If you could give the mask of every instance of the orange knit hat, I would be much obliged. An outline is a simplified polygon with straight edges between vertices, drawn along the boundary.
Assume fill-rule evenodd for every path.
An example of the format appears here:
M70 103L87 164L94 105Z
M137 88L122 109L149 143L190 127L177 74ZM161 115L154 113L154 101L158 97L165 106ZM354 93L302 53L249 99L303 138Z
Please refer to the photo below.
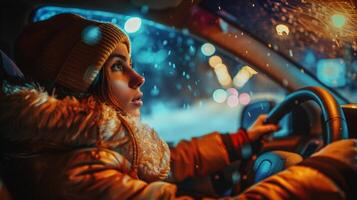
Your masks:
M130 51L130 43L127 35L115 25L108 23L104 23L85 19L77 15L67 13L57 15L47 20L31 24L27 26L18 38L15 50L15 58L18 65L23 71L25 75L38 82L47 84L56 83L77 92L86 92L96 77L106 60L119 43L123 43L127 45L129 53Z

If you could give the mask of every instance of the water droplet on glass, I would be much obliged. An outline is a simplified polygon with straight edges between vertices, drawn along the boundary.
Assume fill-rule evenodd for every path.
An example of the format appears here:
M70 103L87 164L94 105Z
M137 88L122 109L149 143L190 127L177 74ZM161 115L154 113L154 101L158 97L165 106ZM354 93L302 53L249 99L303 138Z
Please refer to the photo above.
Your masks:
M155 96L159 95L160 92L156 85L151 89L150 94L152 95L150 96Z

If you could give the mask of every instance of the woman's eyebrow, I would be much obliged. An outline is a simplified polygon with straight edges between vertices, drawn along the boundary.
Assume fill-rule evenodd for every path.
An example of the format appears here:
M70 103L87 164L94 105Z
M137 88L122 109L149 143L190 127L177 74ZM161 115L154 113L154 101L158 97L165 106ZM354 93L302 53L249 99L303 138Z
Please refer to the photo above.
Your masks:
M114 58L120 58L122 61L127 62L128 58L126 56L119 54L111 54L109 57L109 59Z

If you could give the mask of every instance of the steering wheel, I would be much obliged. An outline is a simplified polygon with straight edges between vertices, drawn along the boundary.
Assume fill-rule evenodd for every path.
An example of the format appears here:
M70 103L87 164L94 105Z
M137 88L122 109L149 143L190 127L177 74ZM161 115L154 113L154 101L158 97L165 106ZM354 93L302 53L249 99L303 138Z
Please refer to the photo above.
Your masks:
M276 124L287 114L291 112L294 108L307 101L311 100L317 103L321 110L322 114L323 140L325 145L329 144L335 141L348 138L348 133L347 124L341 108L333 96L329 92L322 88L318 87L305 87L290 94L279 104L270 111L266 120L265 123L271 123ZM241 191L253 184L259 181L284 169L286 165L284 162L288 162L288 158L299 160L296 156L300 157L300 161L303 158L298 154L280 151L274 152L264 152L263 154L261 150L258 153L247 161L241 164L239 172L243 171L243 175L239 185L239 190Z

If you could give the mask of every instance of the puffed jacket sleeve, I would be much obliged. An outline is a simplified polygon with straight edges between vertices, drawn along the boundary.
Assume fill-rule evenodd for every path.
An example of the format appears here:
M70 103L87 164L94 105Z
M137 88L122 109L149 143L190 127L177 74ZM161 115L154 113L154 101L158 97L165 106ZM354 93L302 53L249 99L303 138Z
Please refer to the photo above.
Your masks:
M235 199L246 200L256 200L265 199L269 200L298 199L315 199L338 200L347 199L349 200L356 199L357 195L356 191L353 189L356 181L356 169L351 165L329 157L323 156L315 156L304 160L300 163L266 179L254 185L245 191Z
M93 150L73 155L68 162L65 172L67 179L64 183L65 199L99 199L103 200L128 199L163 199L167 200L176 199L194 199L185 195L180 197L176 196L176 186L169 183L158 181L150 183L144 182L130 175L129 169L127 161L117 153L107 150L94 151ZM306 166L293 166L284 171L270 177L249 188L237 197L227 197L222 199L257 200L264 199L274 200L293 199L321 199L334 200L345 199L345 193L332 179L314 168ZM213 199L208 197L199 197L203 199Z
M345 193L328 177L323 174L317 170L309 167L303 166L293 166L284 171L277 174L266 179L251 187L244 192L240 195L238 197L239 200L258 200L262 199L271 200L301 199L315 199L334 200L345 199Z
M226 166L230 163L228 153L226 148L219 133L215 131L214 133L208 134L198 138L194 138L189 141L181 141L176 147L171 149L171 174L172 178L175 182L179 182L187 178L204 176L214 172L221 169Z
M181 198L176 196L176 186L166 182L159 181L148 183L140 180L133 175L131 175L130 168L130 164L126 159L116 152L104 149L97 150L93 149L74 154L69 160L68 160L64 175L65 179L62 186L64 192L62 197L65 199L84 199L88 200L95 199L105 200L142 199L179 199ZM190 199L189 197L180 197L183 198Z
M188 141L185 140L180 142L176 147L171 149L171 177L173 181L179 182L188 178L206 176L224 168L224 167L237 160L242 160L250 157L251 154L254 149L253 146L248 139L245 130L239 129L236 133L230 134L222 134L218 132L214 132ZM244 153L247 149L251 153Z
M291 167L284 171L268 178L251 187L233 199L245 199L250 200L269 199L273 200L294 199L346 199L346 194L351 193L347 188L350 183L346 183L348 176L354 173L348 166L344 166L335 160L329 160L325 158L315 157L306 160L296 166ZM177 180L181 181L187 178L200 176L204 176L221 169L232 161L227 143L222 135L216 132L204 136L199 138L195 138L190 141L183 141L178 144L177 147L171 150L172 162L172 176ZM238 147L243 148L248 143L240 142Z

